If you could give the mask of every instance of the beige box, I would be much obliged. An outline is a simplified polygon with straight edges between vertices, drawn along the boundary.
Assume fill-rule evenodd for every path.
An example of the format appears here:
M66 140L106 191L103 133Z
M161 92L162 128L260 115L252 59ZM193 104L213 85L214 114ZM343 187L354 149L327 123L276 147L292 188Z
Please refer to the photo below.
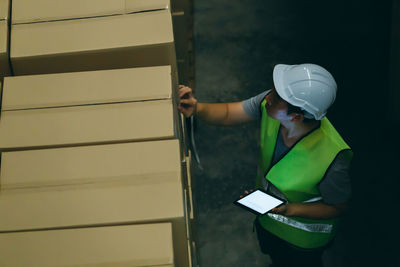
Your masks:
M96 135L103 135L105 139L100 143L117 142L123 141L113 140L115 134L129 135L130 141L152 139L165 139L175 136L183 140L182 120L176 108L177 100L177 81L171 66L150 67L52 74L5 77L4 82L2 106L3 117L0 123L0 133L5 139L0 142L6 145L6 150L21 149L27 146L42 147L76 145L87 142L83 139L76 143L69 143L72 139L90 136L91 142L96 139ZM125 119L116 114L124 108ZM162 125L156 126L157 118L162 119ZM131 111L127 111L127 106L122 103L129 103ZM111 125L106 125L107 118L111 121ZM86 134L81 130L85 129L90 132ZM154 103L154 101L164 101L164 103ZM81 129L83 123L89 123ZM58 143L64 137L68 139ZM186 151L182 145L182 154ZM142 135L138 140L137 133ZM114 104L109 106L99 104ZM91 130L92 125L97 125Z
M80 229L58 230L0 234L0 266L44 266L111 266L116 267L135 266L139 267L158 266L170 267L174 266L171 223L156 224L103 227Z
M64 13L64 11L56 12L56 16L51 15L53 8L44 9L46 14L37 18L18 14L19 10L30 10L20 4L21 8L13 8L11 43L11 60L15 75L64 72L121 68L166 65L171 65L176 71L176 61L171 13L169 9L160 10L151 12L127 13L131 11L136 12L134 4L127 4L125 9L125 0L122 7L114 6L113 1L100 1L108 3L111 7L95 11L90 7L77 14ZM62 6L74 7L67 10L77 8L66 1L56 1ZM82 1L90 3L95 6L98 1ZM112 15L120 12L119 9L126 13L118 15ZM37 7L33 10L38 10L41 6L35 2ZM41 21L47 19L54 20L49 22ZM105 14L105 16L96 16L96 14ZM74 4L78 1L70 1ZM164 4L159 8L165 8ZM53 1L42 1L48 3ZM88 18L84 16L94 16Z
M151 179L157 175L170 174L174 175L180 168L179 140L160 140L162 141L143 142L103 145L84 147L73 147L7 152L1 153L2 161L2 167L0 171L0 187L5 190L10 189L32 188L71 185L111 182L114 181L124 181L124 179Z
M115 15L119 15L129 13L164 9L168 9L169 5L170 5L169 0L115 0L111 1L107 0L37 0L33 1L29 0L13 0L12 21L13 24L18 24L40 22L45 22L61 20L93 17Z
M170 66L158 66L156 67L133 68L113 70L109 70L78 72L55 74L33 75L6 77L4 80L4 85L2 103L2 111L8 111L13 110L42 108L111 103L151 100L172 99L177 90L177 82Z
M66 107L9 111L3 111L0 123L0 151L69 146L93 144L124 142L175 138L174 111L172 100L160 100L158 101L132 102L113 104Z
M9 24L9 0L0 0L0 81L4 78L2 77L8 76L12 73L10 71L9 60L9 50L8 45L9 37L9 32L8 28Z
M9 232L25 230L52 229L59 229L77 227L171 222L173 229L174 251L176 266L186 267L188 260L186 239L188 239L185 220L184 199L182 184L179 145L178 139L152 142L106 145L3 153L3 166L1 170L0 203L0 232ZM28 172L31 177L25 177Z
M0 0L0 20L7 20L9 17L9 13L10 9L9 11L10 5L9 0Z

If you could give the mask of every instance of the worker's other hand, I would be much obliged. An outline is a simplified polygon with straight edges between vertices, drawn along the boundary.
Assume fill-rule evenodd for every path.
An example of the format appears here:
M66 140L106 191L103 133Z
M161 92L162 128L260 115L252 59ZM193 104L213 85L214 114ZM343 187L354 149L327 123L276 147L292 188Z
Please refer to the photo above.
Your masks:
M197 99L193 97L192 89L188 87L183 85L179 85L179 92L180 102L178 108L184 115L185 117L189 117L195 114L196 112L197 103Z
M289 217L291 216L295 216L296 212L296 209L299 207L297 206L302 204L294 203L288 203L290 204L282 205L280 206L275 208L270 211L272 213L274 213L282 215Z
M247 195L254 191L253 189L252 189L248 191L246 190L244 191L244 195L240 195L240 198L242 198Z

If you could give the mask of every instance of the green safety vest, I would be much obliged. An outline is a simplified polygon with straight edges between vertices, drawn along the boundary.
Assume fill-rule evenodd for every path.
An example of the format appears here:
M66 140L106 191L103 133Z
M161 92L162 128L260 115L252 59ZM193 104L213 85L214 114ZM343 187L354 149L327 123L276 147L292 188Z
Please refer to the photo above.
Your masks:
M262 116L261 121L261 128L260 143L261 147L259 167L262 175L257 178L257 189L262 187L261 179L265 179L276 187L285 197L289 203L300 203L320 196L318 184L324 176L327 170L339 152L344 150L345 158L350 162L353 154L349 147L341 137L326 117L322 119L320 127L311 132L297 142L291 149L282 159L272 166L272 159L280 126L280 122L268 116L265 107L266 100L264 100L261 105ZM324 246L334 237L337 227L337 219L308 219L297 217L288 217L277 214L268 213L258 218L261 225L268 231L282 239L296 246L303 248L316 248Z

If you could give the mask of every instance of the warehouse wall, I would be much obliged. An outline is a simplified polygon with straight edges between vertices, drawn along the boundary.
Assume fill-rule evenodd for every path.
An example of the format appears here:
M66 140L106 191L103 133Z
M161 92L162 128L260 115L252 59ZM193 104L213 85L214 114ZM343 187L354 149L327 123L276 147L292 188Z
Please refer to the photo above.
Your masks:
M199 101L212 102L241 101L272 87L272 67L278 63L294 64L310 62L322 65L332 73L338 84L337 100L329 112L328 117L356 153L352 167L352 183L353 189L352 208L345 217L336 243L324 255L325 266L393 266L396 259L393 245L398 232L392 219L383 219L392 215L397 186L395 165L398 160L392 153L395 144L394 126L387 122L390 117L388 106L391 97L389 71L392 2L388 1L359 0L343 1L306 1L270 0L262 1L194 0L195 23L196 83L196 95ZM254 123L232 128L214 127L198 121L196 131L197 146L203 169L195 168L195 196L198 212L199 255L202 266L268 266L269 258L260 253L252 229L254 216L233 206L232 202L246 189L254 187L257 161L258 125Z

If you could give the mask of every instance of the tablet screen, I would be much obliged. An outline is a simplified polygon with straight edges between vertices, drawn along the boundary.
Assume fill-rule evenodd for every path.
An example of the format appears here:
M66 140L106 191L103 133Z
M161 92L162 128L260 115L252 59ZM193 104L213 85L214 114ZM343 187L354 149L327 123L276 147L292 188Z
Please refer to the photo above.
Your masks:
M259 190L257 190L240 199L236 201L238 203L252 210L253 210L262 215L266 213L270 210L278 206L284 202L281 200L267 194Z

